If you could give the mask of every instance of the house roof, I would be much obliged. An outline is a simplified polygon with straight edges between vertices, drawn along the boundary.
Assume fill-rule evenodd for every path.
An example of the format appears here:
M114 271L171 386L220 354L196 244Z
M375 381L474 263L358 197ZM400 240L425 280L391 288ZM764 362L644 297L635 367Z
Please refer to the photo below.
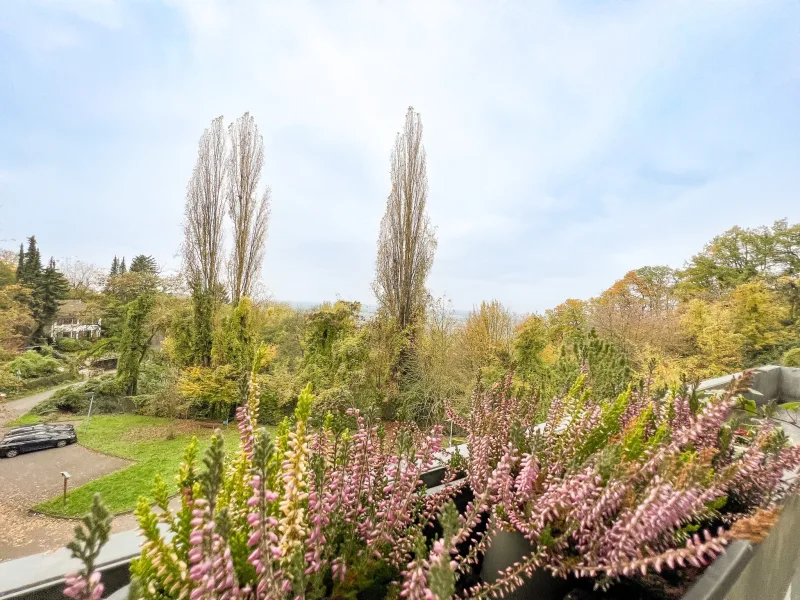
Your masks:
M71 299L67 300L61 301L57 312L57 316L62 318L65 317L77 317L82 315L87 309L87 305L81 300Z

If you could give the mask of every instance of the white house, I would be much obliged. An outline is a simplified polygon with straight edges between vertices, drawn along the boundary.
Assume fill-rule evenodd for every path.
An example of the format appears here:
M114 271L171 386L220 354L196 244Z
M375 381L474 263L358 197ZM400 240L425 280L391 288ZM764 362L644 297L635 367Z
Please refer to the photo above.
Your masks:
M88 306L82 300L67 300L61 302L55 319L50 328L50 337L54 338L95 339L99 338L101 334L102 319L94 316Z

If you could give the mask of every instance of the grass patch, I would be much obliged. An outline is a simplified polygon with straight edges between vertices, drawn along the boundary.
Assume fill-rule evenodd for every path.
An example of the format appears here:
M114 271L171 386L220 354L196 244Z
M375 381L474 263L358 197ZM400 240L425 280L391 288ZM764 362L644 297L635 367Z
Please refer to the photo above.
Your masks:
M5 427L15 427L20 426L33 425L38 424L43 422L43 416L37 415L31 413L27 413L8 423Z
M83 434L83 425L78 429L79 443L90 449L137 461L132 465L97 479L71 491L65 504L60 496L36 505L34 509L47 514L66 517L81 517L89 511L94 493L100 493L110 512L117 513L133 510L140 495L149 496L156 474L161 474L173 493L177 492L175 478L185 446L193 435L198 436L200 451L206 449L214 430L192 421L172 421L162 418L125 414L121 415L99 415L91 419L87 433ZM238 448L238 432L234 423L223 429L226 449L229 453Z

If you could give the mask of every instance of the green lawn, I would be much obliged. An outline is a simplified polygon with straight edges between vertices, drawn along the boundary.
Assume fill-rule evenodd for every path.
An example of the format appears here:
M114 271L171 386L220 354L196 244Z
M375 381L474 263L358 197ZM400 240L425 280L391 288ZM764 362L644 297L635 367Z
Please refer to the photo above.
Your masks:
M31 413L27 413L10 422L5 426L9 427L13 427L37 424L43 422L44 418L40 415L36 415Z
M195 434L199 439L201 452L207 447L213 431L194 422L176 420L171 422L167 419L124 414L120 415L100 415L92 417L87 433L83 433L83 424L78 429L79 443L93 450L134 460L135 464L100 478L71 491L65 504L60 496L37 505L33 509L52 515L71 517L81 516L88 512L94 494L99 492L111 513L118 513L133 510L140 495L149 496L156 474L161 474L173 492L177 492L175 478L185 446ZM238 432L234 423L223 427L226 450L230 452L238 447ZM175 439L168 439L171 430Z

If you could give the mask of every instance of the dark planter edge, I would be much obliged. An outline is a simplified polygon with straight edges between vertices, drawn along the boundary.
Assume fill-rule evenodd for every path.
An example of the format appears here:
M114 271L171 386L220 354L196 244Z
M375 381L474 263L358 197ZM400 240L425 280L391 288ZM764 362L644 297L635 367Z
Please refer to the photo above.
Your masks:
M750 542L743 540L735 540L706 568L683 596L680 600L723 600L737 581L752 558L756 547ZM493 568L499 566L501 569L523 559L530 552L530 545L519 532L500 531L495 534L507 536L501 548L492 543L486 554L506 554L500 561L494 555L489 560ZM522 599L531 597L531 590L536 590L536 596L544 600L560 600L568 590L562 591L562 586L559 585L560 579L547 575L542 570L537 570L531 579L537 582L528 581L520 588L522 592L516 595L517 590L506 595L510 600ZM482 578L486 575L482 568ZM553 595L547 592L552 589ZM553 579L548 584L548 579Z

